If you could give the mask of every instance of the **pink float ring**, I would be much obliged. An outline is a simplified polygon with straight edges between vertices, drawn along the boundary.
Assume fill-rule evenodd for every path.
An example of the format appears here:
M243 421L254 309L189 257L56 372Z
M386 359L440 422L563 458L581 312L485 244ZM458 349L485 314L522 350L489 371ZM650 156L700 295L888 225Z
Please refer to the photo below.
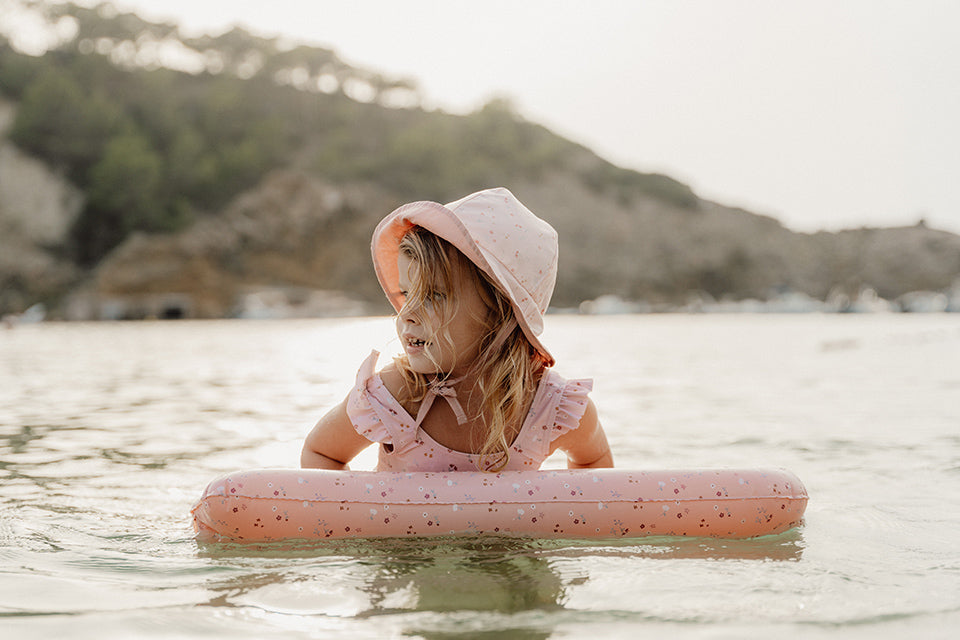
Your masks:
M746 538L780 533L800 525L809 495L798 477L785 470L682 470L634 471L615 469L516 471L496 473L468 472L394 472L289 470L250 470L227 474L211 482L192 511L195 529L202 539L260 541L295 539L375 538L383 537L501 535L546 538L611 538L657 536L689 536L723 538Z

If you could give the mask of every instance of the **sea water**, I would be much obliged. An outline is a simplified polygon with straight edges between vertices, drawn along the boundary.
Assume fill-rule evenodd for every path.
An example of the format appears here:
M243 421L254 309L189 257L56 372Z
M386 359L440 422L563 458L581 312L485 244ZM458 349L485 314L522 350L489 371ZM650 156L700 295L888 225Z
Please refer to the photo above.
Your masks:
M399 350L388 318L29 325L0 332L0 638L594 638L674 637L948 638L960 627L960 316L956 315L720 315L550 316L545 337L566 376L595 378L594 396L620 468L786 467L802 478L811 495L804 526L782 535L744 541L657 538L622 541L551 541L469 538L265 544L200 543L193 537L188 510L212 476L240 468L297 466L302 438L321 414L344 397L371 347L389 355ZM376 460L371 449L353 467L370 469Z

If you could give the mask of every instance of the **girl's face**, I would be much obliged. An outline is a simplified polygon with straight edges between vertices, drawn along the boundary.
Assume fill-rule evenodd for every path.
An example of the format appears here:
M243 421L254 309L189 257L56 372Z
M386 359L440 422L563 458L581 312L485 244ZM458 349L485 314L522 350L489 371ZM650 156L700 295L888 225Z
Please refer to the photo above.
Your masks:
M397 315L397 331L412 370L423 374L446 373L461 375L479 356L480 341L487 330L483 322L487 309L474 281L462 268L456 268L451 291L424 291L424 302L420 303L410 298ZM404 296L420 290L420 265L402 252L398 258L399 284Z

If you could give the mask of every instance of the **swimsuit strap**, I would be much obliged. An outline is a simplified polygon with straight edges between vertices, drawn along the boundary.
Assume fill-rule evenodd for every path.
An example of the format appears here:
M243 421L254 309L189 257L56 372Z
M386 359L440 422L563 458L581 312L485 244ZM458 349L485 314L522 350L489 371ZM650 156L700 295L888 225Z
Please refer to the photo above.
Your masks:
M436 379L430 382L425 397L421 404L416 417L416 424L419 426L431 407L436 397L441 396L446 400L456 416L457 423L463 425L467 420L467 416L457 398L456 391L451 387L463 379L462 377L452 380L442 380Z

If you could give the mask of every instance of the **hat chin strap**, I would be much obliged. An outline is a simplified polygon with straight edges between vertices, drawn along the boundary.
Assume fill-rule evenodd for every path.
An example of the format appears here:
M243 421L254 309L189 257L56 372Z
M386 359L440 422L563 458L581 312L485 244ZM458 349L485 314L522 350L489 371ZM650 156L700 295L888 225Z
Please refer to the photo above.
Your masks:
M455 414L458 426L467 422L467 416L458 399L453 385L458 384L467 376L461 376L454 379L435 379L429 383L425 396L417 413L415 423L419 427L438 396L445 399ZM512 315L499 331L492 343L485 348L489 351L498 351L506 342L519 325Z
M453 385L463 380L464 376L451 380L447 379L445 380L436 379L430 382L424 398L421 404L416 417L416 425L419 426L429 411L435 399L439 396L445 399L455 414L458 425L461 425L467 422L467 416L458 399Z

